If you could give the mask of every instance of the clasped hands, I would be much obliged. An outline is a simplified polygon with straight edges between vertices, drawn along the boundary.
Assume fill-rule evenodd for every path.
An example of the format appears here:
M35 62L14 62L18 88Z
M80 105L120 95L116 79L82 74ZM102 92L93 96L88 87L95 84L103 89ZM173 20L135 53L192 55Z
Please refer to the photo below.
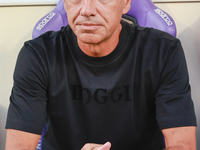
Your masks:
M110 150L111 146L111 143L109 142L104 143L106 144L98 144L88 143L83 146L81 150Z

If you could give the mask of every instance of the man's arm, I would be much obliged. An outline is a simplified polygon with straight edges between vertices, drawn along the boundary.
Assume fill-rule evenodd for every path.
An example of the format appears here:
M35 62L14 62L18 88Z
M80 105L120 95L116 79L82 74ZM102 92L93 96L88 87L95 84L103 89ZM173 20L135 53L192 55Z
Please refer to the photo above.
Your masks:
M165 129L162 130L163 133L165 138L166 150L196 150L196 127L190 126L188 127L180 127Z
M35 134L22 131L11 129L7 129L6 146L5 150L35 150L38 143L41 135L39 135Z

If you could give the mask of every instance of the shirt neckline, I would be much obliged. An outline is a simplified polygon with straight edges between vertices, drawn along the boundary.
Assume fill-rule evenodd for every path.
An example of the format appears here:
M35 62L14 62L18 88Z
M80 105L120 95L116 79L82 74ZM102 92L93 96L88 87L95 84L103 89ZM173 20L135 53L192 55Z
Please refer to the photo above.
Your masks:
M128 32L126 24L123 20L122 22L121 20L122 28L120 35L119 41L115 49L109 54L105 56L101 57L92 57L84 53L79 47L77 42L77 38L75 34L72 31L72 38L75 40L72 40L71 48L72 51L78 60L82 61L85 64L92 67L103 67L113 63L113 61L114 63L123 51L126 44L128 40Z

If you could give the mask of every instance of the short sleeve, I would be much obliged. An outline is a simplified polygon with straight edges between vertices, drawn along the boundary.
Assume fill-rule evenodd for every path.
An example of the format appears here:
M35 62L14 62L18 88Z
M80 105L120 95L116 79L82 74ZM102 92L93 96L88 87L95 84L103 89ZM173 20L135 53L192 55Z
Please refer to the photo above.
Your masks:
M161 129L168 128L186 126L196 126L196 118L194 110L193 102L191 98L191 89L189 83L188 71L187 69L186 62L183 50L180 41L178 41L173 44L170 48L167 55L162 72L162 74L159 83L159 87L156 94L156 102L155 100L156 108L156 112L157 116L156 117L159 125Z
M23 131L37 134L41 134L45 123L46 115L47 94L47 90L48 70L44 52L35 50L27 41L24 46L19 53L14 73L14 83L12 91L10 98L10 103L7 116L6 128L19 130Z

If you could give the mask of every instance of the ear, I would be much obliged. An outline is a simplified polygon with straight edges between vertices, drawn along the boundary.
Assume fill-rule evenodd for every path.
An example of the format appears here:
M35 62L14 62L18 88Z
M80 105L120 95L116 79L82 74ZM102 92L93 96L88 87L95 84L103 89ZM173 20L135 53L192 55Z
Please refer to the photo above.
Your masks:
M130 10L131 6L131 0L125 0L125 6L124 4L123 14L125 14Z

